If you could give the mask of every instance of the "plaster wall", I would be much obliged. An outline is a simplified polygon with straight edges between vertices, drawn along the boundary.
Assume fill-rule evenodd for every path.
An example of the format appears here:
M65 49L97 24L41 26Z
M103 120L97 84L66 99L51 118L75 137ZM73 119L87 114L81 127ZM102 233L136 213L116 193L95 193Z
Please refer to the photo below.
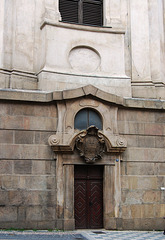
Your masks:
M58 9L58 1L51 0L47 1L41 0L30 1L18 0L11 1L1 1L0 49L0 88L27 89L36 89L49 90L51 84L54 90L61 89L66 89L89 84L90 81L108 92L114 93L121 96L128 96L164 99L164 62L165 58L164 43L164 0L159 0L144 1L126 0L120 1L108 0L104 1L104 28L101 30L94 26L95 32L87 27L80 31L75 24L71 27L59 22L61 18ZM85 74L83 69L72 69L68 68L68 52L72 47L83 45L96 50L100 54L101 60L100 68L92 70L94 74L88 71L88 77L82 78ZM101 31L110 28L112 32L103 34ZM66 83L68 79L74 82L76 78L77 84ZM102 78L95 78L100 73ZM100 79L103 84L97 84ZM59 77L57 72L63 73ZM72 30L75 25L76 30ZM46 68L46 73L42 71ZM118 78L113 78L115 74Z

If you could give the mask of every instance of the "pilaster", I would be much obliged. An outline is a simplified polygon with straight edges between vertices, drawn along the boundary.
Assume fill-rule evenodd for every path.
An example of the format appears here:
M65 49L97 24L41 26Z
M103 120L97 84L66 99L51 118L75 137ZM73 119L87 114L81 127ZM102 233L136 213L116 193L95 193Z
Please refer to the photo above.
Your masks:
M149 21L148 0L140 0L138 1L134 0L130 0L131 25L131 39L132 61L132 81L133 97L143 97L154 98L156 97L155 92L155 87L152 82L151 77L150 57L149 32Z

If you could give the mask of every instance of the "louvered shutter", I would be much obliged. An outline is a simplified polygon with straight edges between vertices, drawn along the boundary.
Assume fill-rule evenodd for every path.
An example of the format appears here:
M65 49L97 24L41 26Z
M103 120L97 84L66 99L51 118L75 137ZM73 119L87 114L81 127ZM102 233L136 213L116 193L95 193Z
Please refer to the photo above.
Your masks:
M83 3L83 24L98 26L102 26L103 24L103 20L102 22L103 16L103 12L102 1L96 0L91 1L93 0L91 0L87 1L89 0L84 0Z
M59 0L59 10L61 14L62 21L65 22L78 23L78 0Z
M88 25L98 26L102 26L103 24L103 0L59 0L59 10L61 14L62 20L63 22L78 23Z

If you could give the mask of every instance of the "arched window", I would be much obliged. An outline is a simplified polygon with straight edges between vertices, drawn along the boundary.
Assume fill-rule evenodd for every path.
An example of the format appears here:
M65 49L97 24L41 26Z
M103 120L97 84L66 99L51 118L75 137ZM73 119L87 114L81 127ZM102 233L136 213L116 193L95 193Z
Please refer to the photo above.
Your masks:
M98 26L102 26L103 24L103 0L59 0L59 10L61 14L62 20L64 22L76 23L80 24Z
M100 115L94 110L89 108L85 108L85 109L80 110L76 115L75 117L74 128L77 129L81 130L86 129L90 126L93 125L97 127L98 129L102 129L102 120Z

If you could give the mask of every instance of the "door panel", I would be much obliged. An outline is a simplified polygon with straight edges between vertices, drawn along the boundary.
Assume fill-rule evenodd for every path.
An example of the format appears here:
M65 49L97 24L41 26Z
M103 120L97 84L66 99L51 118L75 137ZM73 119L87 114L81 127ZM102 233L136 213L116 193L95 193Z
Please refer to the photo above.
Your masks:
M75 166L75 218L75 222L76 228L82 229L83 228L102 228L103 226L103 167L101 166Z

